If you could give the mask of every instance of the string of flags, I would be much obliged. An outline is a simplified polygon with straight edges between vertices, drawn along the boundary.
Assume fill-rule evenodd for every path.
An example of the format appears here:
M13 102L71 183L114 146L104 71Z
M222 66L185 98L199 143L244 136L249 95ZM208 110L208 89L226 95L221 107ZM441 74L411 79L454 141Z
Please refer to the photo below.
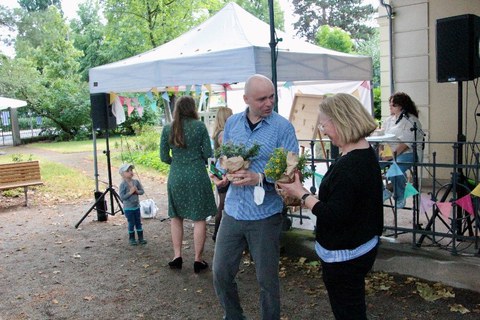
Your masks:
M112 106L112 111L116 118L117 126L126 120L124 106L126 106L127 116L130 117L133 111L137 111L138 115L142 117L145 108L150 107L153 111L157 111L157 99L160 98L166 103L170 103L170 95L175 94L179 92L179 86L175 86L171 87L166 87L164 91L160 92L155 87L148 91L136 97L130 97L118 95L114 92L110 92L110 103ZM205 101L207 97L205 91L212 92L212 87L208 84L203 85L189 85L185 86L185 94L190 95L194 94L201 97ZM232 90L231 84L227 83L220 84L224 90ZM225 98L225 91L219 94Z
M453 206L456 205L460 207L465 211L469 213L473 218L475 214L474 209L472 201L472 196L480 198L480 182L470 193L458 199L449 202L432 201L429 195L425 194L420 194L420 204L419 208L422 213L426 213L435 205L443 216L448 219L452 212ZM389 169L386 173L387 178L404 175L397 163L393 161ZM404 195L404 199L417 195L420 192L409 182L407 182Z

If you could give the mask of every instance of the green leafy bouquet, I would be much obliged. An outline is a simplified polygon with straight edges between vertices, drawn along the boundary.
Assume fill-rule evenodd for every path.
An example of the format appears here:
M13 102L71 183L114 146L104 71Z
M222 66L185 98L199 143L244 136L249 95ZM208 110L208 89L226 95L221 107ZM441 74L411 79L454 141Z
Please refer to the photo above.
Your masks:
M274 180L277 193L282 196L285 205L290 206L300 206L300 200L283 194L276 182L287 183L292 183L295 178L294 173L298 171L302 184L306 178L312 177L312 173L307 166L307 159L304 153L301 157L290 151L287 152L284 148L276 148L267 163L264 171L266 177Z
M227 171L226 175L228 180L233 180L230 174L242 169L248 169L251 159L258 155L260 149L260 145L258 143L254 143L252 147L248 148L243 143L239 144L235 144L231 142L227 142L229 143L222 144L221 147L216 150L214 154L216 158L220 160L220 166Z
M265 173L266 177L270 178L276 181L283 182L293 182L294 176L295 171L299 171L301 180L301 182L305 182L303 181L313 175L307 166L307 159L304 153L301 157L290 151L287 152L284 148L276 148L272 154L265 168Z

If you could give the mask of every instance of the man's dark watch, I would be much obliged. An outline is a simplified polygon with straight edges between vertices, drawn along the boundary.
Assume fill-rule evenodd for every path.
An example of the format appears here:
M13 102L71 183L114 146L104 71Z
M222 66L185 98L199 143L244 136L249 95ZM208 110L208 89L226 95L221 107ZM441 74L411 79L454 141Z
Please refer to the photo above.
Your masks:
M305 205L305 202L307 198L312 194L309 193L305 193L301 198L301 204L304 205Z

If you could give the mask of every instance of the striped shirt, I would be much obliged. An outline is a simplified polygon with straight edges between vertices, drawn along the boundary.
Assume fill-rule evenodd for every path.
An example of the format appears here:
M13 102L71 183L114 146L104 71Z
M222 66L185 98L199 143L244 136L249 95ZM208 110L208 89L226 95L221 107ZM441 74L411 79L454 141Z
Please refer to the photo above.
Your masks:
M323 261L328 263L339 262L343 262L355 259L367 253L375 247L378 243L379 237L375 235L372 239L354 249L334 250L328 250L324 248L316 241L315 244L315 249L317 254L321 259Z
M298 153L299 147L294 128L290 122L275 112L261 120L261 121L252 131L247 121L248 107L244 112L232 115L226 122L223 139L223 143L231 142L237 145L242 143L248 148L252 147L257 142L260 146L259 155L251 159L249 170L258 173L263 173L266 165L275 148L282 147L288 151ZM225 211L229 215L238 220L259 220L267 218L275 214L282 212L283 206L283 202L280 196L276 192L273 184L264 184L265 193L264 202L260 205L255 204L253 196L254 186L236 186L231 184L226 195L225 206Z

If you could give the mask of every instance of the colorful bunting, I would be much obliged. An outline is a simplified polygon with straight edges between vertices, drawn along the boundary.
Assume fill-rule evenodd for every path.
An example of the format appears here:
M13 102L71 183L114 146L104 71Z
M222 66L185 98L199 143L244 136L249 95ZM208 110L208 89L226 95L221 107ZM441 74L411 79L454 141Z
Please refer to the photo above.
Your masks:
M150 107L155 113L157 110L157 105L156 101L152 101L150 105Z
M441 214L447 219L451 216L450 215L452 208L452 203L450 202L436 202L436 204Z
M386 177L389 178L397 176L399 176L403 175L403 173L398 165L395 161L393 161L389 169L386 174Z
M151 91L148 91L146 94L147 98L151 101L153 100L153 96Z
M433 200L431 200L430 196L426 194L421 194L420 201L420 207L421 213L426 213L431 210L431 209L435 203Z
M286 81L283 86L283 87L288 88L289 88L294 84L290 81Z
M136 109L140 117L143 117L143 107L141 106L137 106Z
M151 90L151 92L152 92L156 95L158 96L159 94L159 92L157 88L155 87L154 86Z
M459 199L456 200L455 203L466 211L473 217L474 215L474 211L472 201L470 194L468 194L463 197Z
M222 85L224 89L228 90L232 90L231 85L228 83L223 83Z
M477 197L480 197L480 184L478 184L471 193L473 195Z
M112 105L114 102L117 96L115 93L111 92L109 94L109 105Z
M186 95L190 95L191 89L192 86L190 85L186 85L185 92Z
M170 102L170 100L169 96L167 92L164 92L162 95L162 97L165 101Z
M145 96L146 95L141 95L138 97L138 101L141 106L145 106L146 105Z
M202 85L195 85L195 91L197 95L200 95L202 90L201 89Z
M418 190L409 182L407 182L406 185L404 195L404 199L406 199L415 195L419 194Z

